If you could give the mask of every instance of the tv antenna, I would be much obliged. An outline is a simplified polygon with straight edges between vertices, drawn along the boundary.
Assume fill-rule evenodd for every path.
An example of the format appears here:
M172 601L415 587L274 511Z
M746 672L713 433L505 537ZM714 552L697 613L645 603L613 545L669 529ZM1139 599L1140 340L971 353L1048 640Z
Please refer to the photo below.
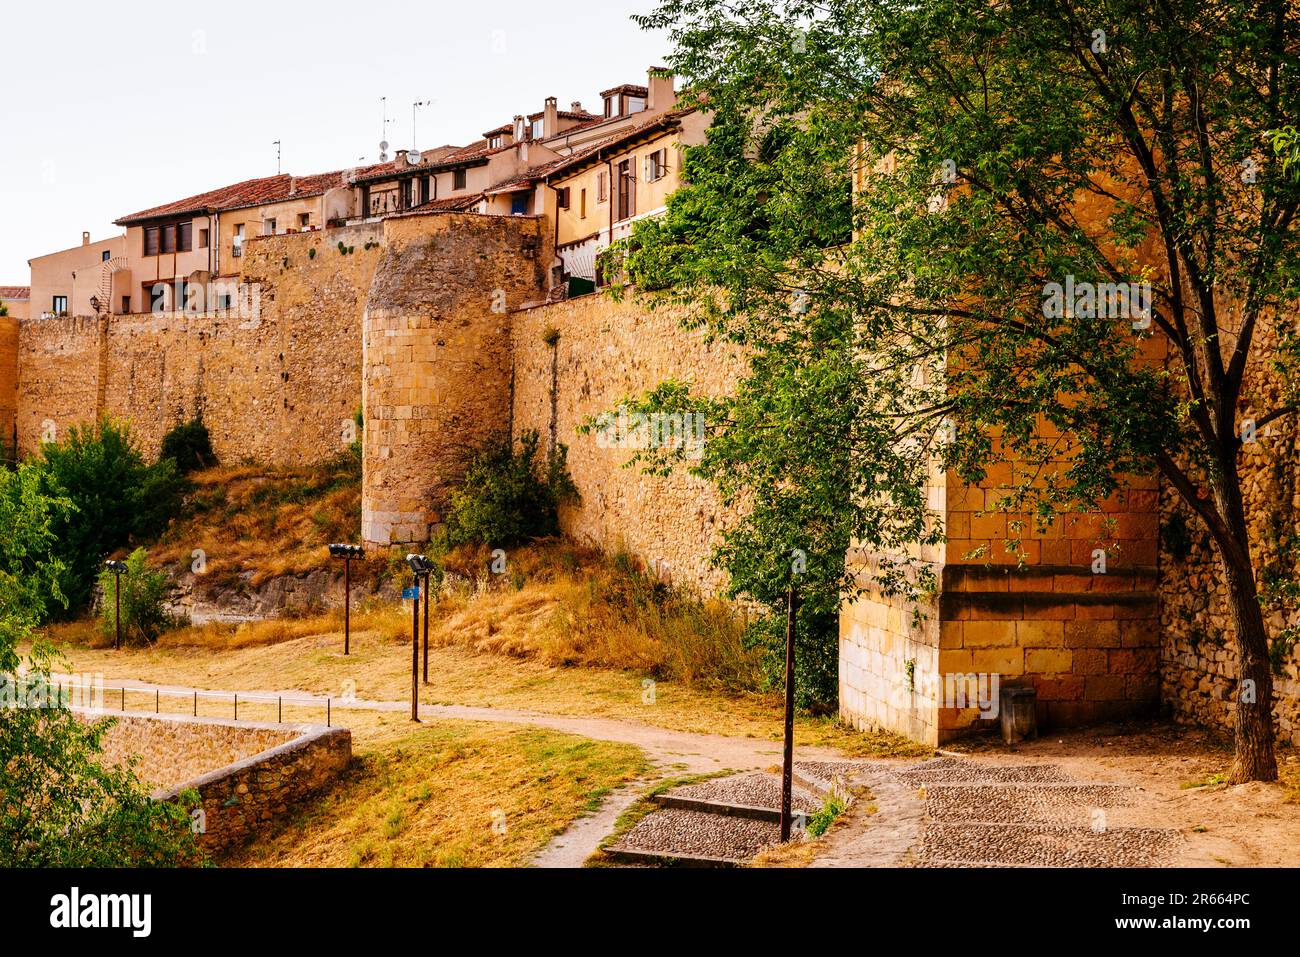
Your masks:
M412 134L411 145L412 149L418 148L418 141L416 137L416 125L418 108L433 104L434 100L419 100L412 103Z
M278 139L272 143L277 147L277 175L280 175L281 171L281 141Z
M388 124L392 121L387 117L386 106L386 96L380 98L382 111L381 140L379 144L380 153L378 158L380 163L387 162L388 158L387 152L389 145L387 138L387 130Z

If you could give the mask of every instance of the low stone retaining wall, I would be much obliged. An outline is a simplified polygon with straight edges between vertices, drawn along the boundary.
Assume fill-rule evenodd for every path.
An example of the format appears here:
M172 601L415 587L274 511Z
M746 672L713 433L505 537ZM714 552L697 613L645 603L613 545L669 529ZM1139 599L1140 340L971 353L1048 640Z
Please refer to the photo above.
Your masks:
M136 771L144 781L159 788L151 795L157 800L175 800L184 790L197 790L202 799L201 844L212 853L243 845L260 829L286 814L300 801L323 787L349 765L351 758L351 735L347 729L310 725L283 725L184 716L106 715L102 712L81 712L88 718L112 716L117 722L105 737L105 757L114 764L137 757Z

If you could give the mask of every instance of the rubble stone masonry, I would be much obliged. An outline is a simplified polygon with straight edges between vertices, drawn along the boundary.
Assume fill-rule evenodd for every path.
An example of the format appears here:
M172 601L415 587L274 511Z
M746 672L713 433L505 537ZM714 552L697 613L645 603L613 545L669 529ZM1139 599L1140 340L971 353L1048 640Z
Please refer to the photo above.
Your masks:
M679 312L649 311L631 302L617 303L603 295L596 294L522 311L512 317L511 334L514 358L513 426L515 434L535 429L547 445L553 432L556 442L567 446L569 467L582 501L562 508L561 527L570 537L608 550L625 549L664 578L703 594L716 592L724 582L709 560L718 532L731 519L710 483L693 477L681 466L669 477L647 476L639 466L624 467L635 451L615 435L578 434L578 426L669 379L688 380L697 394L725 395L743 371L743 363L731 347L706 342L701 332L683 328Z
M373 224L328 231L254 238L245 244L241 281L258 308L208 313L181 312L27 320L22 323L19 347L16 400L20 452L30 455L45 437L62 438L70 425L91 422L103 414L127 421L145 454L155 454L167 429L201 413L220 461L296 464L335 456L351 439L345 434L361 400L361 320L366 294L381 248L382 230Z
M625 465L636 449L621 432L579 434L577 427L668 379L687 380L698 394L724 395L746 370L741 356L682 326L679 315L599 295L548 303L551 227L540 217L436 213L322 231L251 239L240 262L242 282L259 290L260 312L0 320L0 430L16 428L22 455L103 413L129 420L146 451L155 451L168 427L201 413L222 461L300 464L331 458L351 440L350 417L364 403L362 529L366 543L388 546L428 540L474 452L491 438L537 430L545 447L563 443L581 500L562 508L562 529L573 538L610 551L625 549L671 582L710 595L726 584L709 560L720 531L735 519L711 486L678 468L665 478ZM1040 723L1061 726L1153 711L1162 703L1180 718L1230 728L1237 675L1225 598L1204 536L1153 476L1134 476L1093 515L1067 515L1045 531L1024 530L1021 556L1004 549L1017 518L995 508L996 489L1010 480L1010 466L997 465L977 488L936 473L928 493L949 540L924 557L940 574L920 610L871 589L866 554L849 555L867 591L843 608L840 641L840 716L859 727L886 727L934 744L990 722L969 686L965 700L951 699L951 676L997 676L998 683L1035 687ZM1245 448L1248 502L1259 566L1295 570L1300 457L1293 420L1282 418ZM1280 662L1278 717L1284 737L1300 744L1300 677L1293 648ZM1277 383L1247 383L1260 417L1278 403ZM1260 368L1276 344L1266 331L1255 347ZM1159 341L1141 344L1149 363L1164 361ZM1290 622L1275 614L1272 634Z
M488 438L508 436L510 408L510 312L545 299L548 232L538 217L500 217L466 213L443 213L385 219L385 247L370 287L364 322L364 403L367 421L363 445L362 538L368 543L381 545L426 541L443 519L449 494L460 481L473 454Z

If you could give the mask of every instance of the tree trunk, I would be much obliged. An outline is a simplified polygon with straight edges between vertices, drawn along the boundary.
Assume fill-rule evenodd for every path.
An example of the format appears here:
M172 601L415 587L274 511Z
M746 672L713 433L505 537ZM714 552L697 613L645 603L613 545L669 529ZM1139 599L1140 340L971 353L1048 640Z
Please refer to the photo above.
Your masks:
M1278 776L1274 752L1273 687L1266 629L1253 578L1249 569L1242 569L1225 559L1230 611L1236 635L1239 680L1235 710L1234 759L1228 775L1229 783L1276 780Z
M1252 781L1275 781L1278 776L1274 750L1273 689L1267 633L1256 585L1240 484L1233 449L1221 458L1222 471L1217 481L1211 481L1219 509L1233 541L1218 543L1227 585L1229 609L1234 628L1238 661L1238 680L1234 729L1234 759L1228 774L1228 782L1234 784Z

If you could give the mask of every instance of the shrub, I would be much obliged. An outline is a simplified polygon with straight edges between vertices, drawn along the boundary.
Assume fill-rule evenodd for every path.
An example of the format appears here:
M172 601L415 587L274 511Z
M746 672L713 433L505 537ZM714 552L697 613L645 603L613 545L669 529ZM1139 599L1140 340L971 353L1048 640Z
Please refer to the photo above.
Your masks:
M188 421L177 424L167 432L162 441L160 458L172 460L181 474L188 474L203 468L215 466L217 461L211 445L209 432L200 417L196 417Z
M149 466L132 443L128 428L105 418L94 425L73 426L62 443L45 445L38 463L43 493L68 500L72 507L55 518L53 554L64 566L59 586L73 614L86 606L105 555L133 541L159 535L179 508L187 483L170 458Z
M0 867L170 866L203 862L188 817L199 795L189 791L176 802L155 802L130 769L101 762L102 736L112 722L81 720L50 692L50 675L55 658L49 645L37 636L32 627L43 616L50 593L57 600L58 559L48 558L53 540L52 522L71 506L65 501L42 494L36 462L28 462L11 472L0 472L0 683L4 695L21 694L26 707L0 706L0 834ZM25 660L17 653L21 642L33 642Z
M164 572L148 569L146 549L137 548L126 559L127 570L120 578L120 610L123 639L128 642L143 643L151 642L164 632L183 623L166 608L175 592L175 586ZM114 636L117 619L117 576L106 568L99 574L99 584L102 594L100 628L106 636Z
M517 449L507 438L487 444L473 459L461 486L452 496L447 522L447 544L483 543L507 549L558 532L558 507L561 502L577 499L577 492L567 471L567 450L561 445L545 464L539 461L537 431L529 431L522 434Z

